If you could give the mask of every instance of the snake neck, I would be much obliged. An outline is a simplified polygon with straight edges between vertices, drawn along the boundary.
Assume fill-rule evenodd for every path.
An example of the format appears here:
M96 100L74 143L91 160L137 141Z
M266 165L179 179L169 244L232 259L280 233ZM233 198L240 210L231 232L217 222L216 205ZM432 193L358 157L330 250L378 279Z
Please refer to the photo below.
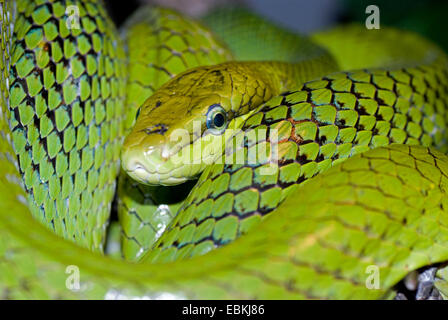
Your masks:
M239 78L240 82L230 81L230 92L253 92L257 90L262 90L272 94L267 96L263 95L263 100L251 104L254 109L269 99L273 96L283 93L287 91L298 90L302 84L321 76L338 70L337 62L329 55L320 55L301 62L293 63L278 61L244 61L232 62L221 64L229 73L231 79ZM245 106L244 104L232 106L236 111Z

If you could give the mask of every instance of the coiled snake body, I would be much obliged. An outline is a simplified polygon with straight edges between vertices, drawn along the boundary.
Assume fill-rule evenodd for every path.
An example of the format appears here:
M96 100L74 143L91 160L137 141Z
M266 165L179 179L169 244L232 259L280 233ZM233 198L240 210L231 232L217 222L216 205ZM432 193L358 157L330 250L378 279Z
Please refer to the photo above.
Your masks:
M128 23L121 40L99 1L43 1L3 2L1 6L2 74L0 173L0 298L107 298L136 297L163 298L333 298L389 298L391 287L412 270L447 260L447 206L446 197L448 161L445 155L448 94L448 63L445 54L434 45L416 35L394 30L366 31L352 25L313 36L313 42L285 32L272 31L257 19L260 30L247 32L257 18L249 14L241 25L240 41L220 17L211 15L219 35L230 46L242 49L236 59L261 61L225 62L232 59L228 49L204 27L170 10L150 8L141 10ZM163 235L143 235L147 248L128 232L149 201L144 192L162 190L155 186L142 187L121 174L119 209L123 225L125 257L139 260L138 264L101 255L122 153L122 167L141 182L176 184L204 172ZM176 166L171 160L181 148L189 156L198 140L203 143L200 150L214 150L210 165L201 159L190 166ZM230 128L234 129L234 148L223 150L214 143ZM193 143L170 145L174 129L185 129ZM71 28L66 6L78 6L80 28ZM379 273L379 287L366 286L367 270L373 266ZM74 266L79 272L81 288L70 287L66 280ZM276 39L271 46L250 43L257 31L265 40ZM219 163L220 157L236 157L246 155L244 162ZM270 151L275 149L279 152L273 166ZM199 122L200 134L193 133L194 121ZM251 161L250 154L268 155ZM255 138L247 132L265 132ZM293 53L293 42L302 55ZM213 130L206 141L205 129ZM139 231L148 225L140 220Z

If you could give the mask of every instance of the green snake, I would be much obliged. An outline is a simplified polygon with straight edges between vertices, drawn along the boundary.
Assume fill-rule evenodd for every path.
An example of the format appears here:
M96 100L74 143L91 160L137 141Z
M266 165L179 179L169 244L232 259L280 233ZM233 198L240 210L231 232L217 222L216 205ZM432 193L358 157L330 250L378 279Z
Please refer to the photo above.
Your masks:
M117 298L140 297L154 299L364 299L391 298L393 286L413 270L448 260L447 178L448 159L443 153L447 150L448 60L444 53L433 44L414 34L390 29L367 30L354 26L341 27L305 38L283 31L252 15L230 11L230 21L222 13L211 14L205 21L214 32L197 22L167 9L145 8L136 13L118 34L100 1L21 0L1 2L1 56L0 181L0 299L51 298ZM147 227L141 216L147 206L155 208L146 192L177 193L176 187L153 186L177 184L200 176L172 220L158 220L167 224L165 233L128 234ZM118 205L126 262L103 254L120 164L122 168L118 185ZM80 288L70 287L67 283L74 266L79 272ZM367 286L370 267L378 270L379 287ZM68 6L77 6L79 29L73 26ZM173 143L178 128L190 142ZM163 219L160 211L148 209L152 219ZM196 160L182 165L172 159L178 158ZM151 186L131 182L125 171L134 178ZM243 159L228 164L224 158ZM217 142L226 136L224 147Z

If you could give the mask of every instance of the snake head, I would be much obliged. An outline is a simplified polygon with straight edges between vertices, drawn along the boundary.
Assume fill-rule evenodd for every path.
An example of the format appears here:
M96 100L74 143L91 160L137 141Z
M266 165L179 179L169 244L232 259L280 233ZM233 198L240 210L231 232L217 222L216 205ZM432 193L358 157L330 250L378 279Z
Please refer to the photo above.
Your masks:
M130 134L126 137L122 151L121 159L124 170L133 178L142 183L150 185L176 185L196 177L207 165L212 163L222 155L226 137L230 128L238 126L238 121L234 121L235 117L234 106L232 99L232 81L229 74L218 65L214 67L199 67L180 74L168 82L147 99L141 107L134 127Z

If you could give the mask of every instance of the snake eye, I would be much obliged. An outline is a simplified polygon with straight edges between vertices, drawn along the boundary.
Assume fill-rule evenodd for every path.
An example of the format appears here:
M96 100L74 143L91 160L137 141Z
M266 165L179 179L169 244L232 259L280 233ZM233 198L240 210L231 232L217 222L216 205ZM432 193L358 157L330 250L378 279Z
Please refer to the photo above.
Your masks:
M213 134L220 134L226 129L227 125L227 114L220 104L214 104L209 107L209 109L207 113L206 124L208 129L210 129Z
M137 121L138 116L139 118L141 108L138 108L136 114L135 118Z

